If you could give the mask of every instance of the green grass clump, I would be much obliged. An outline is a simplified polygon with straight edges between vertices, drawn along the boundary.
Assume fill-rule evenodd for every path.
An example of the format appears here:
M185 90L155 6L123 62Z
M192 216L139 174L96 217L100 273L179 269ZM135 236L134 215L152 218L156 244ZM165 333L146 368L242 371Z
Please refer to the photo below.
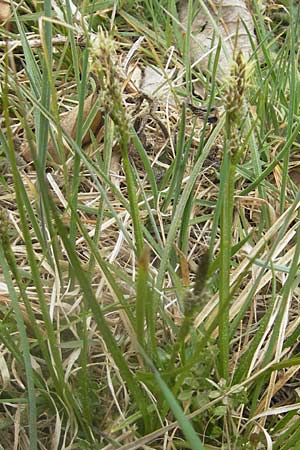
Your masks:
M175 1L102 2L36 1L11 2L12 18L1 27L0 72L1 105L0 154L0 323L1 428L0 449L133 449L137 448L244 449L270 448L284 450L299 447L299 405L297 394L299 363L299 203L299 66L297 49L299 7L291 1L283 3L289 20L283 35L275 25L270 27L270 11L253 2L253 17L257 39L249 63L238 51L228 80L218 80L218 65L222 42L218 45L207 74L200 74L190 66L192 2L187 2L187 32L182 34ZM174 69L176 83L168 79L173 102L142 93L130 79L136 65L143 70L155 67L168 74ZM192 91L195 80L204 100L200 103Z

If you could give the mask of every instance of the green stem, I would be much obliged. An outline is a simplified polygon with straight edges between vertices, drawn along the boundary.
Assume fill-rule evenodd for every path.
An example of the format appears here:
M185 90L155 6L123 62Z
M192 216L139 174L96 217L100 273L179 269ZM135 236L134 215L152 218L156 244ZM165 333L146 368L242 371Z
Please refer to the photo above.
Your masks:
M229 314L230 292L230 278L231 256L232 233L233 213L234 180L236 167L231 160L231 155L227 154L224 161L224 176L225 174L223 196L221 207L221 218L220 222L221 228L220 257L220 282L219 313L219 340L218 342L220 354L220 376L226 380L228 380L229 370Z

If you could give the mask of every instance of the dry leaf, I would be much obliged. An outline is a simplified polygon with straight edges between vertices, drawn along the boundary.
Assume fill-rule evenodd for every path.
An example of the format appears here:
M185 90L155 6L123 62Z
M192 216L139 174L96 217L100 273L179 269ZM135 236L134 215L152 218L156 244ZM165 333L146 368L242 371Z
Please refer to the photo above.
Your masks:
M139 91L151 97L159 98L160 100L164 100L169 99L169 102L174 103L174 100L172 95L168 81L165 76L165 73L170 81L175 74L175 69L166 69L164 74L160 68L156 68L148 66L142 70L139 66L136 66L131 74L130 79L137 87Z
M9 20L11 16L11 12L10 5L8 0L0 0L0 22L5 22Z
M191 59L200 69L204 71L212 69L213 57L220 37L222 44L222 48L218 62L217 77L221 79L228 75L232 64L233 56L235 50L242 50L246 61L252 52L251 44L247 32L247 28L254 42L255 40L253 21L245 0L207 0L203 2L206 7L200 6L199 7L192 24L191 49ZM186 29L187 23L187 13L188 4L187 0L181 0L179 4L179 18ZM211 62L211 68L207 67L210 60Z
M61 122L61 126L64 131L74 139L76 138L78 112L79 106L77 106L63 116ZM82 143L83 146L87 146L91 142L90 133L91 131L96 137L103 126L103 120L102 115L100 111L98 111L91 125L90 129L83 138ZM84 103L83 116L83 123L86 120L94 104L97 99L98 93L93 93L86 99ZM30 147L26 141L22 146L21 152L23 157L27 162L31 161L31 156ZM48 151L51 156L55 162L59 162L55 150L55 148L50 138L48 144Z

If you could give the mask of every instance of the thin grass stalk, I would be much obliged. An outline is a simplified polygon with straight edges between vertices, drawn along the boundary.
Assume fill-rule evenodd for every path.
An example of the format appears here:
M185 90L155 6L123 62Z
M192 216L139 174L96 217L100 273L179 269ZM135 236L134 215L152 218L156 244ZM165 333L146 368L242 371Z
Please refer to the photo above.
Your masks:
M136 330L138 343L145 349L145 326L146 308L149 302L148 300L149 292L149 249L145 246L143 252L138 261L138 272L136 286Z
M178 25L179 20L178 18L178 14L176 6L176 1L174 0L168 0L167 10L171 13L167 15L166 22L165 37L166 35L166 46L167 48L171 46L174 42L174 35L176 40L176 45L180 52L183 53L182 42L182 35L180 29Z
M300 334L300 328L298 327L288 336L287 336L285 341L284 342L284 349L292 347L296 342L298 342ZM300 283L300 278L298 274L297 281L299 285Z
M128 196L130 205L131 216L133 224L135 241L136 247L136 253L138 258L142 255L144 246L144 240L142 230L142 225L140 217L139 210L136 193L136 185L134 180L133 171L130 164L129 159L128 151L129 145L129 138L127 132L125 129L121 136L120 144L123 160L123 164L128 192Z
M75 141L80 148L83 136L83 113L86 88L88 77L89 46L86 46L83 52L81 66L80 81L78 88L79 99L78 108L77 123ZM77 211L78 199L78 191L81 177L80 170L80 156L75 152L71 193L71 201L74 211ZM70 238L74 241L76 237L76 220L72 212L71 214L70 225ZM68 20L72 19L70 23L71 25L73 20L72 18L70 8L68 8ZM71 40L74 46L74 34L71 29ZM72 47L73 58L77 53L77 49ZM86 38L88 40L88 31L84 29ZM76 55L75 60L78 65L79 61ZM82 27L84 24L82 20ZM79 71L79 65L78 67L78 73ZM67 3L69 6L69 1Z
M103 158L103 171L109 178L109 173L111 161L113 146L114 128L114 124L110 118L107 115L104 120L104 127L105 133L104 137ZM97 216L94 235L93 239L95 244L98 245L100 239L101 231L101 226L103 221L104 213L104 209L105 203L103 197L101 197L97 211ZM92 253L91 255L89 265L89 272L92 277L93 270L95 263L95 259ZM103 180L104 190L106 186L105 180Z
M236 244L232 246L231 257L233 257L247 242L251 237L251 232L248 234ZM210 277L219 270L220 266L220 254L218 254L212 262L211 262L208 273L208 277ZM222 186L219 187L222 188Z
M159 188L160 192L168 192L169 183L171 178L172 178L172 174L174 169L175 163L176 162L175 159L173 159L170 164L168 168L167 168L163 177L159 184Z
M229 369L229 316L230 288L230 279L231 259L233 208L233 202L235 178L235 167L232 163L230 155L228 154L229 148L225 146L224 150L225 156L222 175L224 178L222 197L220 223L220 266L219 289L219 338L218 343L220 355L220 376L228 381Z
M161 19L165 19L162 15L161 7L161 3L157 0L144 0L146 10L151 17L151 22L156 35L159 35L161 32L161 23L159 23Z
M255 133L251 132L253 125L251 124L250 117L247 117L245 123L246 127L249 132L249 146L251 154L252 167L256 177L258 177L262 172L262 166L260 158L261 158L259 146L257 145L257 141ZM264 228L270 226L269 209L263 204L262 209L261 219L258 228L258 233L260 236ZM266 195L265 188L263 184L259 184L258 187L259 197L266 200L267 196Z
M207 111L204 118L204 123L198 147L198 150L196 155L195 160L198 160L203 148L206 136L206 124L208 123L208 119L213 105L215 100L216 90L217 80L216 82L217 76L217 72L219 61L221 51L222 47L221 40L219 39L218 45L215 53L212 72L210 82L211 82L209 100L207 108Z
M147 154L135 130L132 127L131 131L132 139L133 144L139 155L143 163L147 177L151 186L152 193L154 198L154 205L158 204L157 203L158 197L158 189L154 173L150 162Z
M160 233L159 232L158 227L155 220L153 211L156 211L156 207L157 203L154 199L149 200L143 186L141 181L139 178L137 172L136 174L136 178L138 182L139 189L143 198L143 202L147 211L148 217L148 223L146 223L143 227L143 235L144 233L146 239L149 243L148 235L149 237L149 227L151 227L155 235L156 240L162 251L162 249L163 245ZM156 245L154 245L155 249Z
M217 237L220 218L221 212L222 199L222 195L219 195L214 210L214 215L213 220L210 240L209 251L210 259L212 259L215 249L216 241L216 237ZM240 151L242 155L245 150L248 142L248 141L253 130L251 128L245 138L245 142L241 143L241 147ZM220 253L212 263L210 271L212 274L216 268L220 266L219 262L220 258ZM250 238L250 235L247 237L233 247L231 252L233 256L239 248L239 246L246 242L246 240ZM224 184L226 179L226 175L225 177L221 177L220 182L220 192L224 192ZM225 163L223 160L221 167L220 173L224 173L223 164ZM238 165L235 170L238 171ZM254 130L254 124L253 127Z
M188 141L184 144L182 158L177 171L175 166L173 176L173 178L175 174L176 182L174 191L174 195L172 215L174 216L180 197L182 189L182 183L188 162L188 159L190 155L190 151L193 138L194 130L192 130ZM185 255L187 251L189 233L190 217L192 209L194 202L194 187L191 192L188 200L185 206L182 218L182 223L179 232L179 248Z
M64 10L65 12L67 21L71 27L67 27L67 33L68 33L71 50L72 60L72 68L74 71L74 73L76 84L79 88L80 84L80 68L77 49L73 26L73 19L72 12L69 0L66 0L66 6Z
M190 220L194 204L194 190L193 190L190 195L185 207L182 219L182 223L180 228L179 239L179 248L184 255L187 255L189 244L189 232L191 224Z
M185 33L184 46L184 60L186 79L186 88L187 98L191 98L192 94L192 86L191 63L191 31L193 19L193 0L188 0L187 7L187 24Z
M23 24L21 23L16 10L13 3L11 5L20 36L26 64L26 68L27 72L30 82L30 86L32 90L33 95L38 99L41 95L42 83L42 76L39 67L36 62L33 52L28 42L24 28Z
M229 356L230 352L229 329L229 308L231 296L230 293L230 280L231 258L234 194L236 166L240 158L242 149L240 132L241 118L246 79L245 68L246 68L240 51L236 57L235 65L232 70L232 78L227 91L225 104L226 108L225 138L224 151L224 163L222 166L223 190L221 193L222 198L221 205L220 228L220 268L219 291L219 310L218 314L219 330L219 337L218 341L219 351L219 368L221 377L228 381L229 373Z
M180 121L180 128L179 133L177 137L176 154L175 161L173 166L171 182L168 189L168 193L163 203L162 207L162 211L166 212L167 209L172 199L173 199L173 215L176 210L178 198L180 194L181 187L181 183L183 178L184 173L184 169L183 164L186 159L185 154L185 140L186 118L186 105L183 103Z
M148 287L147 292L145 304L145 315L147 330L147 351L153 356L154 360L158 360L157 346L156 331L155 322L156 324L156 317L153 299L154 297L154 282L152 282L152 285Z
M89 339L87 327L87 317L88 311L84 309L81 313L82 320L79 326L79 336L81 337L83 345L80 354L80 369L78 375L78 382L80 389L80 398L82 405L82 413L88 426L92 428L93 417L92 408L92 395L90 387L91 380L88 366L89 344Z
M105 113L110 115L115 124L119 134L119 144L123 162L123 167L125 175L131 216L133 225L137 258L141 256L143 250L144 244L142 229L142 224L139 215L139 210L136 192L136 184L134 178L134 174L129 159L129 155L128 151L130 143L130 128L128 119L123 105L118 76L116 69L112 60L112 54L114 50L113 42L109 36L103 32L100 32L98 46L94 46L91 50L91 56L93 60L93 66L98 75L101 92L102 109Z
M253 17L254 26L256 31L258 40L260 44L260 48L262 51L264 58L264 60L268 67L273 81L275 84L277 77L278 73L275 66L273 65L273 61L271 53L271 49L269 43L270 34L265 25L265 20L262 14L262 11L257 1L253 2L253 6L255 13L252 17ZM285 102L284 93L281 91L279 94L281 99Z
M298 24L297 17L299 20L299 15L295 14L294 7L294 0L289 1L290 18L291 22L289 27L287 39L288 39L289 59L289 77L287 77L289 80L289 102L287 126L287 136L291 135L294 124L294 119L296 91L296 69L298 72L298 68L296 68L295 47L295 39L298 38L297 32L298 28ZM281 185L280 205L280 209L281 213L284 211L286 202L286 191L287 185L290 156L291 146L286 148L283 160L282 178ZM299 13L299 6L298 11Z
M9 272L12 268L12 273L16 275L16 267L11 260L11 251L9 243L7 240L7 228L1 231L1 240L2 240L0 248L0 264L2 268L5 281L8 288L9 295L11 300L19 334L22 351L22 356L20 355L22 359L21 364L24 364L25 370L28 402L29 414L29 446L30 450L37 450L38 446L37 441L37 412L35 386L35 383L33 371L31 363L30 346L26 332L26 328L20 307L18 296L14 287L12 279ZM1 213L0 222L0 227L3 227L5 219ZM13 267L9 268L13 263Z
M67 28L68 39L71 50L72 69L74 72L75 81L79 91L79 107L77 122L77 133L79 128L82 129L82 119L80 122L80 117L82 117L82 106L83 104L82 95L84 95L85 86L82 86L81 78L80 73L80 66L77 48L73 26L73 19L70 1L66 0L66 4L64 9L64 13L66 18L67 23L72 26L68 27ZM75 202L74 207L77 201L76 199L78 188L75 184L79 182L78 180L79 174L79 159L77 155L75 155L74 162L74 174L71 186L70 185L66 169L64 169L64 173L66 184L66 189L70 200ZM74 228L74 219L75 218L71 217L71 226L70 230L71 236L74 236L75 231ZM77 136L79 144L79 146L81 142L78 135ZM85 49L85 53L87 53L87 49ZM50 78L51 76L50 72L49 74ZM85 71L84 74L85 77Z
M43 52L40 54L44 56L41 61L42 69L42 79L41 102L48 111L50 108L50 86L48 82L48 75L47 62L45 56L46 55L50 65L52 68L52 25L50 21L40 19L40 29L43 45ZM42 115L40 111L37 111L37 121L36 125L37 139L37 156L41 170L44 170L46 162L48 146L49 123L46 118ZM52 12L51 0L44 0L44 13L46 18L51 18Z

